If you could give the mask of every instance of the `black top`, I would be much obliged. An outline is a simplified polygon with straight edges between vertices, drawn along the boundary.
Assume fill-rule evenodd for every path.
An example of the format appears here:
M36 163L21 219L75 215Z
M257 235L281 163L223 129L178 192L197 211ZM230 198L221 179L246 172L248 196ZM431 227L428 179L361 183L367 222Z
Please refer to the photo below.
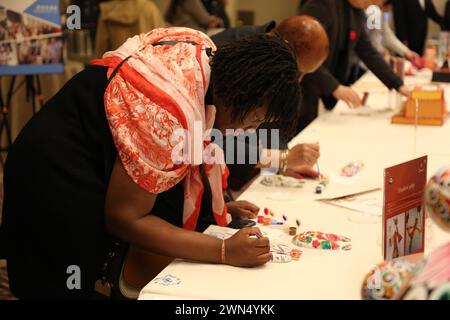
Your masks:
M74 77L29 121L12 146L6 162L4 174L4 195L3 222L0 234L1 254L7 258L11 289L18 298L91 298L94 285L113 239L107 232L104 221L105 199L113 166L117 153L106 117L103 100L107 82L107 67L89 66ZM183 187L180 183L170 190L158 195L152 214L157 215L178 226L182 227ZM68 277L67 268L75 264L81 268L81 290L68 290L66 283ZM202 205L202 214L208 213L208 206Z
M257 26L245 26L227 29L219 33L212 36L211 38L216 45L219 46L251 36L268 33L273 30L276 26L276 21L271 21L263 25Z

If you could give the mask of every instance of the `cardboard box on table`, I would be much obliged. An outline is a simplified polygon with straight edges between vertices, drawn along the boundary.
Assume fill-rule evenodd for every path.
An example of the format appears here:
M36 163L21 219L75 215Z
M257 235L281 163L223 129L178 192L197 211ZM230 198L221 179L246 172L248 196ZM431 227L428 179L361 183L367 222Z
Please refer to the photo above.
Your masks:
M397 124L416 124L416 120L418 125L442 126L446 122L448 115L446 109L444 89L440 88L432 89L432 90L425 88L415 88L406 102L403 111L399 114L392 116L392 123ZM418 99L419 107L415 106ZM416 114L417 110L419 114Z

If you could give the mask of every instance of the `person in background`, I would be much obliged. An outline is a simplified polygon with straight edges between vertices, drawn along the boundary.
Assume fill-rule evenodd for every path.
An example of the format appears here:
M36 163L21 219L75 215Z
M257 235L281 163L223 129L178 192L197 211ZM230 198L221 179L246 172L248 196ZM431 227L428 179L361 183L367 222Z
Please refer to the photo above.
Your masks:
M397 38L395 34L392 30L390 26L389 17L391 16L390 12L392 11L391 0L383 2L380 7L383 13L382 18L382 23L381 30L374 28L373 30L369 30L369 34L371 38L373 44L383 55L386 49L392 53L401 57L403 57L411 61L419 57L419 54L411 50Z
M111 246L118 240L154 254L209 263L219 263L243 267L261 266L271 259L269 239L263 237L258 228L243 229L229 239L221 240L195 231L202 215L213 212L217 225L227 225L227 208L222 190L226 187L227 169L221 157L221 149L208 144L207 131L212 127L223 133L228 129L255 129L263 122L274 120L286 125L296 111L300 95L298 84L299 72L295 54L291 48L277 37L261 35L231 43L217 50L210 38L198 31L185 28L155 29L129 39L118 49L95 61L72 79L31 119L10 148L4 171L4 194L3 219L0 231L0 258L6 258L12 293L19 298L38 299L89 299L95 297L95 282L103 275L101 270ZM72 265L78 267L81 273L81 288L73 288L68 285ZM194 139L182 153L187 137L173 134L186 131ZM204 155L215 154L217 162L205 162Z
M299 83L304 76L317 70L327 58L329 50L329 44L326 32L322 26L316 19L306 16L294 16L281 21L278 25L273 21L261 26L245 26L227 29L220 33L212 36L212 40L219 46L257 34L276 35L291 45L296 53L300 72ZM318 174L313 168L320 155L319 143L307 143L294 146L289 152L288 170L283 174L297 178L308 177L317 178ZM260 172L261 165L249 164L247 160L245 164L227 164L230 171L229 185L232 190L238 191ZM281 128L281 139L279 146L280 150L286 150L288 142L297 134L297 120L292 114L292 122L294 129L291 134L287 133ZM246 140L236 137L235 142L235 149L244 142L247 154L253 152L259 155L264 151L257 145L252 145ZM265 123L258 129L280 129L276 124ZM302 108L300 102L298 108L298 116L302 118ZM269 145L264 147L270 147L270 136L268 140Z
M226 11L226 7L228 0L202 0L203 4L208 12L212 15L216 16L222 20L223 22L223 27L226 28L230 28L230 20Z
M430 18L441 25L441 21L434 7L432 0L392 0L395 26L395 31L398 39L407 45L409 49L423 56L426 39L428 32L428 18Z
M440 26L442 31L450 31L450 1L446 1L445 7L443 15L439 14L432 0L426 0L426 5L428 16Z
M394 73L378 51L374 48L366 31L366 16L364 11L371 5L379 5L381 0L343 0L339 1L331 0L309 0L302 6L300 14L310 15L319 20L327 31L330 43L330 55L322 67L315 73L305 76L303 83L303 107L308 114L300 119L299 130L303 129L318 116L318 99L322 99L327 110L333 109L339 99L352 108L360 107L362 103L361 97L349 86L352 66L351 58L355 55L390 89L395 89L406 96L411 93L404 85L403 80Z
M113 0L100 3L100 14L97 27L95 45L95 57L101 57L105 52L117 49L121 45L130 37L142 33L146 33L154 29L167 27L167 25L160 11L153 1L149 0Z
M165 18L171 25L191 28L202 31L206 31L212 28L218 28L223 27L223 21L216 16L209 13L206 9L201 0L171 0L171 2L166 13Z

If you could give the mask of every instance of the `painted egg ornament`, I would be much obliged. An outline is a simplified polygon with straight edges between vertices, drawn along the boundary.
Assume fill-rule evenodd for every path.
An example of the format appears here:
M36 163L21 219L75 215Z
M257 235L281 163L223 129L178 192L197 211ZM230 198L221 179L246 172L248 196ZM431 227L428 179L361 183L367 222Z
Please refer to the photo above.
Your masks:
M365 300L390 300L395 298L399 292L406 287L409 281L415 273L416 270L415 265L403 260L398 260L394 261L385 261L373 267L364 279L362 287L362 298Z
M447 166L440 169L429 181L425 189L425 195L424 197L426 209L429 216L443 229L450 232L450 166Z
M450 243L436 250L420 264L419 270L409 283L407 287L399 294L398 299L405 300L450 300Z

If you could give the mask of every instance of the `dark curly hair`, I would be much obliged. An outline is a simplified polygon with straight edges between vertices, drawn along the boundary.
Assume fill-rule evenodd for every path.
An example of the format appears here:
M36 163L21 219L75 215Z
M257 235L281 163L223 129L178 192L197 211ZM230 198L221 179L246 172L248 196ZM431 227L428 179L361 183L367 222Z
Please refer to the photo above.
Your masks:
M231 113L233 120L245 118L249 113L262 106L267 105L268 109L265 122L275 122L282 130L283 134L290 135L297 125L301 92L299 84L299 71L295 53L289 45L276 36L262 35L257 35L233 42L219 47L212 60L211 82L214 95L228 108L231 108Z

